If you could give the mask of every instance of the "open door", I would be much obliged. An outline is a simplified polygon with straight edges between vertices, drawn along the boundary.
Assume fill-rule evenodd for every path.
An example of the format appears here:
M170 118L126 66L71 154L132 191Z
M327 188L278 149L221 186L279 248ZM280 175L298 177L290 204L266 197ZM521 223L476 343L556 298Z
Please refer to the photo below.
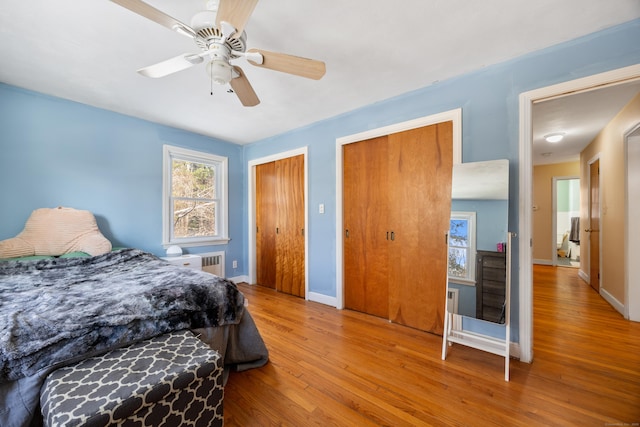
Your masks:
M600 289L600 198L599 189L600 185L599 172L599 159L596 160L590 164L589 195L589 228L585 230L588 234L589 246L589 260L590 282L591 287L599 293Z

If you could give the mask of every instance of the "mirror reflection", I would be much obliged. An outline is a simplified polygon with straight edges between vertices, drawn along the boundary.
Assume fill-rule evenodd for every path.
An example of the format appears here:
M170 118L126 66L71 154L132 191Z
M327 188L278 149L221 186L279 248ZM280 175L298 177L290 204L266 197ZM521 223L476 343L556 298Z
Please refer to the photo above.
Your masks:
M506 247L508 227L508 198L509 164L507 159L457 164L453 167L451 222L450 220L448 265L449 267L447 308L449 312L497 323L504 323L504 311L506 272Z

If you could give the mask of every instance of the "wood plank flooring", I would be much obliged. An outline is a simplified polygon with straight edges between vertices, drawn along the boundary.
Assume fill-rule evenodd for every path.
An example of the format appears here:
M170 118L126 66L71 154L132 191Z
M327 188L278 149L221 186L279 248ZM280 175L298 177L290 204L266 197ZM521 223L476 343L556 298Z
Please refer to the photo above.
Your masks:
M587 426L632 425L640 423L640 324L626 321L577 276L577 269L534 266L534 360L531 365L511 360L511 382L504 382L503 358L458 345L453 346L446 361L441 361L441 337L391 323L379 318L347 310L340 310L276 292L270 289L240 284L249 301L249 308L270 351L270 363L263 368L231 374L225 389L224 412L226 426L422 426Z

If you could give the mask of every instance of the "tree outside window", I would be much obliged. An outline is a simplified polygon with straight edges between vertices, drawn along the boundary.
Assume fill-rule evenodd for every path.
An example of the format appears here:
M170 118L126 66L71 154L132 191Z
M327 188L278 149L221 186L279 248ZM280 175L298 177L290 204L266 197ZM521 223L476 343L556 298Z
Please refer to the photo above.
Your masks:
M215 218L216 205L215 176L215 168L206 164L174 159L172 163L172 188L173 220L173 234L175 238L213 236L217 235L217 230Z
M227 243L229 239L227 229L227 158L166 145L164 149L164 162L163 245L195 246Z
M475 282L475 222L476 216L475 212L452 212L450 220L448 260L448 275L450 279L457 279L463 282Z

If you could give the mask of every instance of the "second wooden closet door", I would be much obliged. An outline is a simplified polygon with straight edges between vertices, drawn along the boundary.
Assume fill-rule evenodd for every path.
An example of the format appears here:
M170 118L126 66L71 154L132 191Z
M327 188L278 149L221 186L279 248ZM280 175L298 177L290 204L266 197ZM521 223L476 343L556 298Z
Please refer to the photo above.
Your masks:
M305 296L304 193L304 156L300 155L256 166L256 242L257 284L273 288L281 292L303 297Z
M276 204L277 208L276 245L276 290L300 297L305 297L304 264L305 257L304 236L304 157L301 155L276 161Z

